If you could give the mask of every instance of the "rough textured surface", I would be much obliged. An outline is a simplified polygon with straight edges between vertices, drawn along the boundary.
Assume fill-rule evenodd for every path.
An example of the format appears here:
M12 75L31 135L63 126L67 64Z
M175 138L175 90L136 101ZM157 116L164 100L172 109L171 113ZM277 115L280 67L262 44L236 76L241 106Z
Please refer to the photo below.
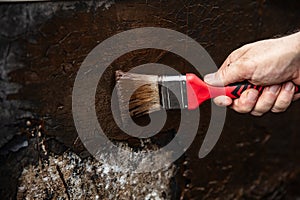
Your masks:
M85 57L97 44L116 33L136 27L155 26L170 28L186 34L193 38L206 48L218 66L230 52L243 44L257 40L286 34L300 28L299 1L288 0L283 2L278 0L241 0L237 5L235 1L218 0L214 1L147 1L127 0L114 3L93 1L81 2L68 2L17 4L0 4L0 67L1 71L0 86L0 149L3 154L0 157L0 199L16 198L17 194L19 177L24 168L32 172L41 168L41 164L46 160L61 159L68 163L68 155L77 157L73 153L61 155L67 150L76 153L82 158L87 158L88 154L78 139L73 123L71 111L71 97L72 87L78 68ZM170 187L172 199L295 199L300 197L299 144L299 102L295 102L287 112L279 115L269 114L259 118L229 112L222 136L211 154L200 160L197 155L209 122L209 103L203 104L200 109L201 113L200 127L196 139L185 155L177 163L176 176ZM114 71L120 69L125 71L140 64L151 62L157 62L172 66L183 73L193 72L193 68L181 58L166 52L155 50L142 50L123 55L108 68L99 83L96 99L99 122L111 140L125 142L133 148L140 148L142 142L136 138L132 138L121 132L112 119L110 108L111 91L114 86ZM167 122L161 133L150 139L153 144L164 145L172 139L178 127L179 113L174 111L169 113ZM28 173L24 172L20 184L31 177ZM21 186L18 195L26 196ZM140 119L140 123L147 123L148 117ZM44 152L54 153L57 157L50 156ZM151 181L150 185L156 187L156 181Z
M36 83L39 78L37 72L32 69L29 65L32 59L32 52L28 51L27 45L37 43L36 34L40 32L38 26L54 16L58 11L62 12L83 10L90 12L98 8L104 9L109 7L112 1L104 1L94 2L90 1L85 3L77 2L55 3L36 3L30 4L26 3L12 4L1 4L0 7L1 18L0 23L1 28L0 33L0 85L0 97L1 101L0 108L0 118L1 122L0 126L1 130L0 139L0 147L1 147L12 138L15 134L19 132L19 125L24 123L27 118L36 118L40 113L33 114L32 110L40 100L30 101L26 98L21 100L13 97L22 87L20 83L24 86ZM17 69L24 68L25 66L30 68L20 75L17 81L12 80L10 73ZM30 93L31 97L31 100L39 93L40 85L34 93ZM22 80L26 80L26 82L22 82Z
M174 174L174 167L172 167L160 170L155 173L126 173L117 166L113 166L98 162L90 158L84 160L70 152L59 156L50 156L46 161L42 161L36 166L29 166L24 169L19 180L17 199L90 199L100 200L101 199L143 199L148 200L152 199L157 200L171 198L170 185L170 181Z

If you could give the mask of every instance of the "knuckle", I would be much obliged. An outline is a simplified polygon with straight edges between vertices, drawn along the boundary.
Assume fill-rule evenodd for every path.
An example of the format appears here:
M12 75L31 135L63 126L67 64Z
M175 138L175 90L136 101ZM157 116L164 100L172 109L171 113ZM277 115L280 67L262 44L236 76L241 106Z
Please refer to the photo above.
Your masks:
M267 100L258 100L258 101L255 106L252 112L254 112L251 114L256 115L256 113L259 117L260 116L269 111L272 107L274 103L274 101L269 99L265 99Z
M243 108L241 107L246 107L248 104L247 99L242 97L240 97L238 104L239 102L238 106L239 104L239 107Z
M259 111L264 111L268 110L273 106L276 99L276 96L272 95L267 95L269 96L263 96L260 98L259 99L257 103L258 107L257 105L257 108Z
M241 101L241 103L239 105L240 108L246 111L250 111L250 109L252 109L251 103L247 102L247 100L243 100L245 101Z
M233 105L233 109L238 112L241 113L247 113L251 111L253 107L253 106L250 105L246 103L242 103L240 100L239 102Z
M288 106L290 103L291 102L290 99L280 99L276 102L276 106L277 105L282 108L284 108L288 107Z
M275 104L272 109L271 111L276 113L279 112L283 112L287 109L288 105L285 105Z
M274 103L274 99L272 98L266 98L259 100L261 101L260 105L261 104L260 108L261 110L265 110L266 108L270 108Z

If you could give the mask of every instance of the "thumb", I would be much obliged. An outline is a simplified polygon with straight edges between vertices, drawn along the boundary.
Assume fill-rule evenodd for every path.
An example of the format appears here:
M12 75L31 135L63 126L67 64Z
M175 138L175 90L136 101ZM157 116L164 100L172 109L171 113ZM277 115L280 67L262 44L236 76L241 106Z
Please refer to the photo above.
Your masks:
M231 83L239 82L245 80L246 77L244 71L246 70L237 63L231 63L231 64L226 66L222 66L218 71L214 73L208 74L204 77L204 81L209 84L211 85L218 86L225 86Z

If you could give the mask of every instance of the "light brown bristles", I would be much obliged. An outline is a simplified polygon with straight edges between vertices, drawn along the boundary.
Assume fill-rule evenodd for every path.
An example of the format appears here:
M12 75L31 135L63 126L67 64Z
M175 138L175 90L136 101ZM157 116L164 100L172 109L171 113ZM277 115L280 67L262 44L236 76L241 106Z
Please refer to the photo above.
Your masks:
M128 107L129 109L130 116L141 116L161 109L160 102L159 90L158 81L158 75L149 75L130 73L126 73L122 71L118 70L115 75L116 75L116 84L120 110L122 121L126 123L128 116Z

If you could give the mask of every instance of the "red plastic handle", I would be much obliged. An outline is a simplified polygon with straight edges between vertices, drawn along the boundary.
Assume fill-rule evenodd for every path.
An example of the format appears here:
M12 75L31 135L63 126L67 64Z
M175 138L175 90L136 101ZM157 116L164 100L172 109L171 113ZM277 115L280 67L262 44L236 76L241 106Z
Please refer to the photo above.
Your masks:
M217 87L208 85L194 74L186 74L187 86L188 105L188 109L192 110L196 108L205 101L211 98L216 98L214 97L225 95L234 99L239 98L242 93L243 92L248 89L251 88L257 89L260 92L262 92L264 88L263 86L257 86L247 82L233 84L225 87ZM300 92L300 86L296 86L295 90L295 94Z

